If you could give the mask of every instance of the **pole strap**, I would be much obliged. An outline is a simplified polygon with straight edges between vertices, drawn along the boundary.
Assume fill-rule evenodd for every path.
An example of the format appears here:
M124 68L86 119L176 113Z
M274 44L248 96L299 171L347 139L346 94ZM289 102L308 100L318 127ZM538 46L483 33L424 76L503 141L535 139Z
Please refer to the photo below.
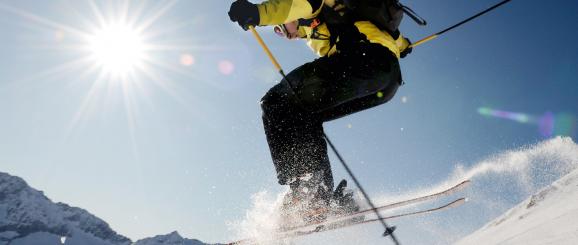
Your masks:
M406 6L399 3L404 13L414 20L418 25L423 26L427 25L427 21L410 8Z

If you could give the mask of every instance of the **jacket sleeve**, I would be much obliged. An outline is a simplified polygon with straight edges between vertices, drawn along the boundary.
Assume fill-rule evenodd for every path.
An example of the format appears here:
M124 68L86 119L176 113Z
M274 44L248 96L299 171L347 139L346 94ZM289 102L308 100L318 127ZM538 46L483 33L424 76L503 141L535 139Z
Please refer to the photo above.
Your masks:
M260 21L259 25L263 26L268 25L276 25L291 22L300 19L309 19L315 17L320 11L323 4L323 0L269 0L257 5L259 12Z
M399 49L400 53L401 53L405 50L410 46L410 44L407 39L400 34L397 40L396 39L396 43Z

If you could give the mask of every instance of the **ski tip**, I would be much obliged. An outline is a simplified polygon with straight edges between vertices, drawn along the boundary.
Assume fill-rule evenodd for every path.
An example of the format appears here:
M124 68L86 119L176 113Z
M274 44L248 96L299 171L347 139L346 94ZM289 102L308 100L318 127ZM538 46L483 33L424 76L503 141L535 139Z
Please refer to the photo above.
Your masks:
M467 185L471 184L471 180L469 179L465 179L467 180L463 180L460 184L461 185Z
M462 198L458 199L447 205L447 207L456 207L461 205L467 202L467 198Z
M452 189L459 190L461 190L467 187L469 187L472 182L470 179L467 179L455 185Z

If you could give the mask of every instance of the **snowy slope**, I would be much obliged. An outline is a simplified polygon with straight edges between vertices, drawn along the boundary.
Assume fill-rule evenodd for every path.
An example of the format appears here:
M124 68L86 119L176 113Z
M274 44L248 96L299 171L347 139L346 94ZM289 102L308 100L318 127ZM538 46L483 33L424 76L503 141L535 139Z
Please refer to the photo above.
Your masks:
M55 245L59 244L72 245L127 245L132 244L131 240L117 233L104 221L84 210L61 203L54 203L41 192L30 187L25 181L20 178L0 172L0 245ZM134 245L206 245L200 241L182 238L176 231L170 234L140 240Z
M555 182L550 186L542 190L507 212L502 216L489 223L479 230L459 241L455 245L478 244L482 244L543 245L548 244L565 245L578 244L578 169L574 171Z

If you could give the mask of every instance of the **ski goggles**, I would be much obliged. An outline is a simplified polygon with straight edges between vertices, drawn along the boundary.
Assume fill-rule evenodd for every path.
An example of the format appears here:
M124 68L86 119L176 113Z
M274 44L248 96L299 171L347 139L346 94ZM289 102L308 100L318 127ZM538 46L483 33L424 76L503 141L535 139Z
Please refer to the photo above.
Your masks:
M274 31L277 36L285 38L290 38L289 33L287 29L284 24L280 24L282 25L277 25L274 27Z

